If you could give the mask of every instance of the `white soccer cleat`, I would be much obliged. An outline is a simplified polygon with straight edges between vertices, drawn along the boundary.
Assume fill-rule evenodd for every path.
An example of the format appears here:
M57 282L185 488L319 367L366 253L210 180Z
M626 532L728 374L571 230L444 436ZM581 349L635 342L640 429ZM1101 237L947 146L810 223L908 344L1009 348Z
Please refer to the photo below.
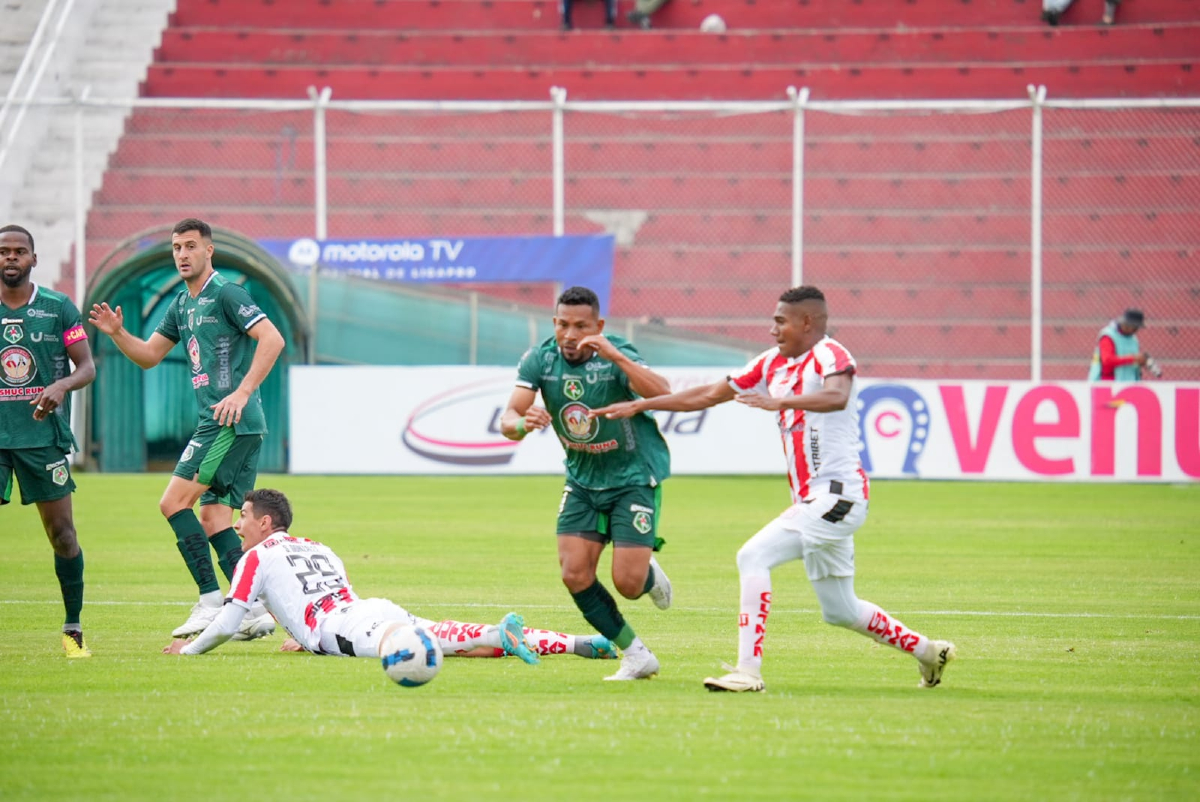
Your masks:
M246 616L243 621L237 633L233 635L232 640L239 641L247 641L269 636L275 631L276 625L275 619L268 613L264 612L263 614L255 617Z
M946 641L930 640L925 653L927 660L918 660L921 677L919 687L925 688L934 687L940 684L943 673L947 664L956 657L956 646L951 642Z
M705 687L711 691L744 692L762 692L766 688L762 677L756 674L736 668L727 664L722 664L728 673L718 678L709 677L704 680Z
M220 606L208 606L198 601L193 607L188 619L181 625L172 631L172 636L176 638L187 638L200 633L215 619L221 610Z
M654 586L647 592L657 608L665 610L670 607L672 600L672 586L669 579L655 558L651 556L649 566L654 576Z
M656 675L659 670L659 663L657 659L649 649L643 648L635 650L626 650L621 660L621 665L616 673L604 678L607 681L623 681L647 679Z

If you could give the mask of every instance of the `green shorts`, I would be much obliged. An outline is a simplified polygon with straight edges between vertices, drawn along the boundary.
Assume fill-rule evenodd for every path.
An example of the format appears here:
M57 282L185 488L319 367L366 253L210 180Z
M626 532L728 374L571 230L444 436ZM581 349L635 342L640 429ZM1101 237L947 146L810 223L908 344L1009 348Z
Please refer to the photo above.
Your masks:
M196 430L183 452L173 472L175 476L199 482L209 488L201 497L200 506L219 504L236 509L241 507L245 493L255 488L258 458L263 438L262 434L237 435L233 426L219 427L202 427Z
M589 490L568 480L564 489L558 517L557 530L558 535L576 535L602 543L612 542L614 547L629 546L647 546L658 552L665 541L657 537L657 525L661 502L661 486L634 486L604 490Z
M73 493L76 487L72 477L69 460L60 448L53 446L19 449L0 449L0 504L8 504L11 500L14 476L20 487L21 503L27 505L39 502L55 501Z

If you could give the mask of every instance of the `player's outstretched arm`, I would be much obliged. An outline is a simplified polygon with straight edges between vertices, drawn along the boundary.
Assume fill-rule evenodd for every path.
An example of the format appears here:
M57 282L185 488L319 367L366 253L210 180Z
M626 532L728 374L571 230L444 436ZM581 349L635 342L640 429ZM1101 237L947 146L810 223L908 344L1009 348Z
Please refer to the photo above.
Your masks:
M815 412L830 412L842 410L848 405L852 384L852 374L846 372L826 376L822 389L811 393L781 398L749 393L737 395L737 400L745 405L770 411L777 411L781 409L797 409Z
M544 428L552 424L549 412L541 407L534 406L537 394L535 390L524 387L516 387L513 392L500 422L501 433L510 440L521 440L530 432Z
M225 603L217 617L192 641L177 639L162 650L164 654L198 655L212 650L229 640L238 632L247 609L238 604Z
M173 347L175 343L157 332L153 333L148 341L135 336L123 327L123 311L119 305L113 310L107 303L95 304L89 314L89 322L99 330L109 335L121 351L132 361L144 369L148 369L160 363Z
M631 401L611 405L589 411L589 417L603 416L608 419L628 418L641 412L654 410L671 411L695 411L708 408L733 399L736 394L726 381L721 381L710 384L693 387L673 394L642 398Z

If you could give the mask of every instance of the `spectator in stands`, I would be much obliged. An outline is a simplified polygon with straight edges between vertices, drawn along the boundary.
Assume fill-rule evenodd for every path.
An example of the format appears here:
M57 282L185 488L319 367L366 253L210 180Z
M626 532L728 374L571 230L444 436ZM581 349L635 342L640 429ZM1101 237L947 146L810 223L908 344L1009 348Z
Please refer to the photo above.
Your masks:
M1072 4L1073 0L1043 0L1043 20L1052 26L1056 26L1061 16ZM1114 24L1116 9L1121 0L1106 0L1102 20L1102 24L1109 25Z
M627 19L632 23L643 29L647 30L651 28L651 16L659 10L668 0L636 0L635 5L635 10L628 14Z
M1140 350L1137 333L1144 325L1144 314L1140 309L1126 309L1122 317L1111 321L1100 331L1088 377L1089 381L1107 380L1126 381L1141 381L1143 366L1156 376L1161 375L1161 371L1148 354Z
M559 0L561 19L561 30L566 31L573 30L572 11L575 0ZM615 28L617 12L617 0L604 0L605 6L605 27L611 29Z

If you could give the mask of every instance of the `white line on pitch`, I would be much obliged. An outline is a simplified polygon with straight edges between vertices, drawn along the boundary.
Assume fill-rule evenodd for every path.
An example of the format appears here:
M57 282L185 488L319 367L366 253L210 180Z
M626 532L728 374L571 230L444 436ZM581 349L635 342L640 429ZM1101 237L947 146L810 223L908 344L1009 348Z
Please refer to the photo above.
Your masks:
M1185 621L1200 620L1200 615L1124 614L1029 612L1021 611L920 610L896 609L897 615L908 615L912 614L969 617L999 617L1120 619L1137 620L1153 619L1158 620L1178 620ZM84 606L192 606L195 602L157 601L96 601L86 600ZM506 605L487 603L443 603L428 603L422 607L489 609L513 609L514 605ZM60 600L0 600L1 605L62 605ZM716 608L678 607L679 610L692 613L729 613L727 608ZM801 609L773 608L772 613L799 614L820 614L818 609ZM527 605L515 605L519 610L562 610L564 605Z

